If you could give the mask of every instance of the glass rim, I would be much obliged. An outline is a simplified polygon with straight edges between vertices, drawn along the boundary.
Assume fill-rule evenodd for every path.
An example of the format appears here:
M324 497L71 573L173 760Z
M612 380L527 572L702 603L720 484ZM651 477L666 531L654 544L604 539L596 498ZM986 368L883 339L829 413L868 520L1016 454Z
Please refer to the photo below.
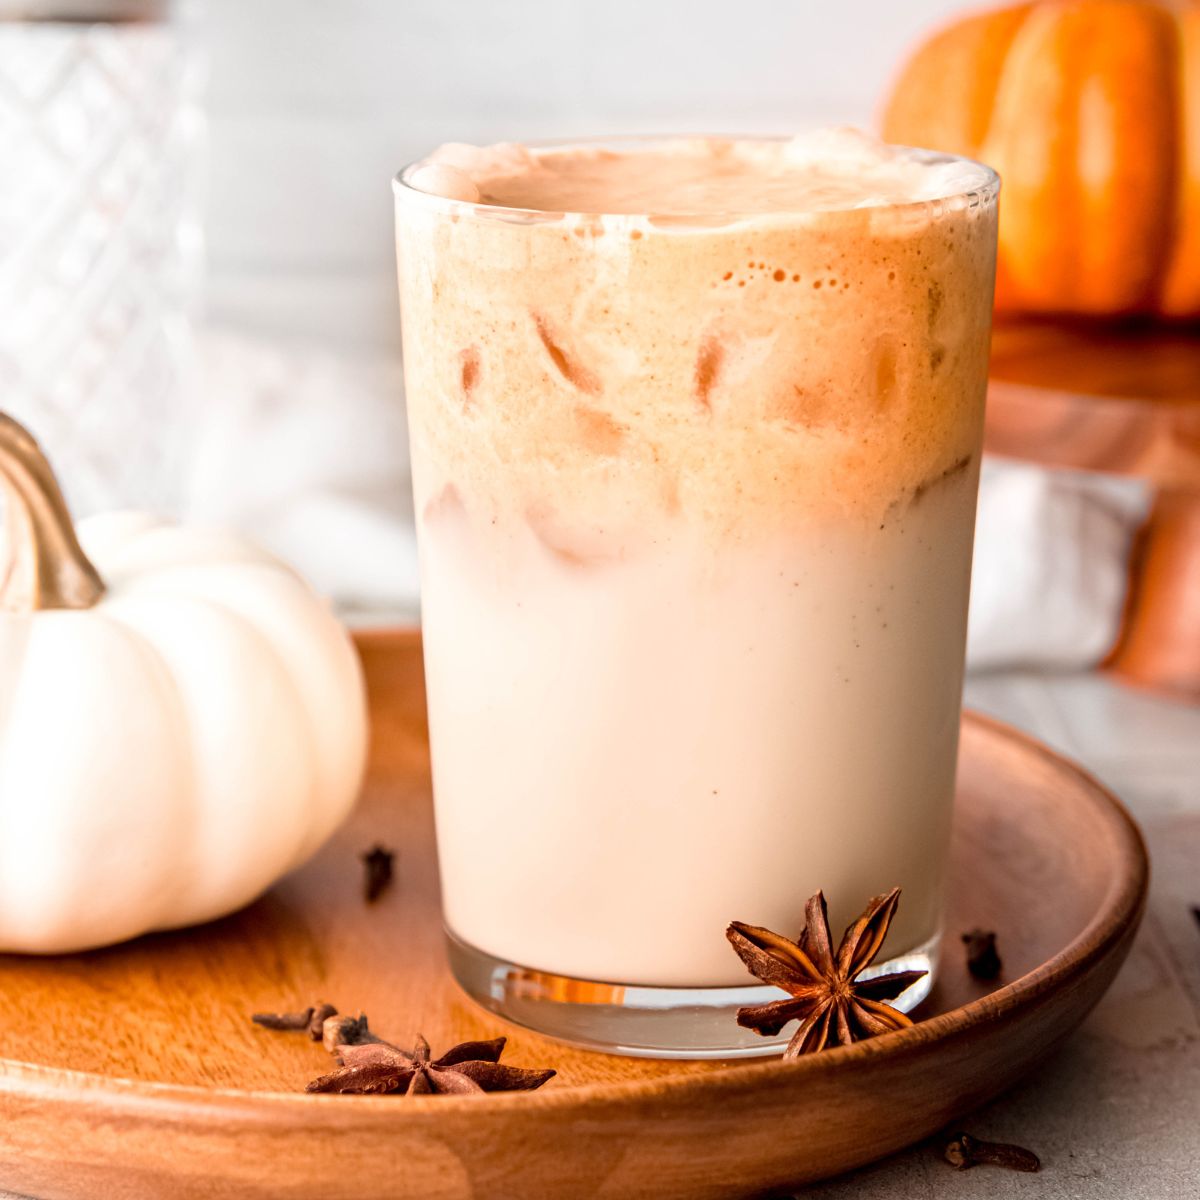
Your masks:
M995 201L1001 189L1001 177L990 165L966 156L898 143L883 143L909 153L924 164L961 163L977 167L982 174L979 186L947 191L945 195L892 202L807 209L734 210L704 213L686 211L615 213L602 210L556 210L492 204L447 197L417 189L409 180L412 173L430 160L428 155L410 161L391 178L395 201L411 201L435 211L461 215L467 213L483 219L549 222L566 218L634 220L656 218L686 222L721 224L735 221L816 218L847 214L928 210L930 206L977 197L982 205ZM612 146L641 146L708 139L734 142L775 143L791 141L793 134L720 134L694 133L623 134L530 140L517 143L534 152Z

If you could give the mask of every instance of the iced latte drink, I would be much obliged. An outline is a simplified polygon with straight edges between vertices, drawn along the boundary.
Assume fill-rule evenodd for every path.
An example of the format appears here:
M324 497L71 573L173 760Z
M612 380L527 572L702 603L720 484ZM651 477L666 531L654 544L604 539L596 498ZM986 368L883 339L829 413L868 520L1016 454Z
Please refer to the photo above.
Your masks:
M837 133L797 141L687 139L535 148L446 146L397 181L399 259L439 855L452 962L460 980L483 1004L552 1033L640 1053L725 1054L773 1049L735 1024L729 1010L755 993L723 933L731 918L798 935L807 896L823 888L836 934L878 892L904 889L886 951L909 965L935 965L951 813L996 240L996 177L982 166Z

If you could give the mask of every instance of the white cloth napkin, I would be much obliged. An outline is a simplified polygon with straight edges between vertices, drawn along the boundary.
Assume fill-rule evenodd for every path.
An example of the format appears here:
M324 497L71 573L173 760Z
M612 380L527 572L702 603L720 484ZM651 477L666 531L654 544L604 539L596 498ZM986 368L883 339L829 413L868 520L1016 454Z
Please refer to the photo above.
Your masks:
M354 622L413 620L418 613L418 589L400 365L394 360L337 357L300 346L265 343L228 333L209 332L200 340L205 371L205 415L194 458L188 512L194 518L237 525L294 564ZM981 479L968 651L970 668L991 668L1021 664L1073 668L1091 666L1107 652L1118 632L1132 538L1147 509L1147 492L1141 483L988 460Z
M201 340L205 411L192 466L186 511L190 519L236 525L293 565L319 590L333 598L346 618L360 622L416 619L418 587L401 370L399 362L383 359L345 359L304 347L256 341L233 334L208 331Z
M981 475L968 640L968 665L971 669L1029 665L1063 668L1089 667L1103 658L1116 640L1127 588L1128 564L1134 536L1149 510L1149 490L1141 481L1054 470L987 458Z

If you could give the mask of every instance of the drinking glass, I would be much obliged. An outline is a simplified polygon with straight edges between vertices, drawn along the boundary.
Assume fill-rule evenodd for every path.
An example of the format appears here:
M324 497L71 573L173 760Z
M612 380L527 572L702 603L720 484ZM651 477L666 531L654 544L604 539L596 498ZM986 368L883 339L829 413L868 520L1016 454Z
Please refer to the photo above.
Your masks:
M477 1002L514 1021L578 1043L629 1054L692 1057L777 1053L781 1043L738 1028L733 1011L782 994L751 979L724 937L733 918L798 936L809 894L824 889L836 933L875 895L900 885L903 897L877 972L925 968L929 973L895 1003L908 1010L928 992L937 960L952 808L994 271L998 179L979 164L912 152L964 185L932 200L746 214L560 213L468 202L420 191L410 166L395 181L406 390L413 463L436 824L450 965ZM633 159L663 142L605 142Z

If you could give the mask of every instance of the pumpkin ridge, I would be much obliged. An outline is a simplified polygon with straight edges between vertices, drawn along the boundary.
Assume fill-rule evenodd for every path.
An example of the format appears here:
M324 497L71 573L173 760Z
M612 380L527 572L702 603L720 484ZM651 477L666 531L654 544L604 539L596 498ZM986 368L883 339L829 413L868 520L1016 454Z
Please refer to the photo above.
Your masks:
M139 629L136 621L126 617L122 612L123 586L110 591L88 616L120 630L153 667L158 683L170 697L171 727L174 734L174 753L186 761L179 771L178 786L172 788L172 795L180 801L176 822L186 813L187 829L179 829L174 849L177 855L176 888L169 898L162 895L153 912L147 912L135 936L171 926L173 914L191 904L191 893L184 881L194 878L204 871L204 863L196 852L200 842L198 835L203 818L202 803L198 787L197 748L188 714L188 701L167 656L156 640Z
M1175 12L1177 41L1176 70L1176 110L1178 114L1176 180L1173 239L1158 296L1158 308L1171 317L1189 317L1200 313L1200 5Z
M1009 48L1035 5L1028 3L970 13L937 28L892 81L881 119L881 130L886 141L920 146L930 144L943 151L978 158L990 128L995 98L1006 68ZM931 133L931 120L942 126Z
M972 117L972 154L978 154L986 144L994 115L995 100L1008 67L1010 50L1035 7L1032 2L1005 9L994 10L989 14L991 19L984 45L984 52L988 56L982 64L977 60L973 66L979 78L975 88Z
M318 806L307 712L296 693L295 676L274 642L264 635L259 622L202 592L142 590L132 579L104 602L105 616L118 621L160 655L176 689L186 721L186 739L195 768L192 778L198 819L189 845L199 856L189 877L195 886L185 892L170 920L159 924L166 929L209 920L253 901L291 868L301 846L305 843ZM289 722L286 758L276 746L274 768L280 775L268 789L260 777L235 798L226 790L213 791L213 781L226 782L225 770L205 771L203 764L212 762L213 727L198 718L210 705L211 674L197 666L191 649L179 644L176 632L185 620L189 632L188 643L207 639L214 655L228 665L235 661L253 672L256 689L271 695L276 729ZM308 780L305 805L287 814L288 820L270 820L266 795L293 794L298 779ZM218 871L212 860L213 847L234 837L238 844L232 873L226 860ZM237 702L245 719L253 720L254 712L243 695ZM307 767L299 769L295 760L308 757ZM257 845L257 852L247 853L247 845Z
M165 818L156 783L148 785L143 755L135 768L121 765L119 803L138 816L135 822L89 815L73 826L74 852L41 869L53 888L58 910L47 915L45 898L23 889L18 902L12 895L0 895L0 946L21 953L70 953L142 935L158 927L178 906L183 893L179 848L186 845L186 832L177 831L178 816L194 809L193 777L186 768L171 772L165 790L173 802ZM22 728L32 712L47 713L45 702L45 642L61 642L65 632L74 664L70 701L55 703L52 720L61 737L63 757L76 754L81 732L86 746L97 724L95 702L102 694L112 702L106 717L104 741L118 740L128 721L128 707L120 702L121 684L133 675L151 685L157 732L177 730L182 706L165 660L134 628L104 611L104 601L86 612L50 611L28 635L35 656L21 663L19 679L0 736L5 783L10 791L22 768L13 766L13 755L28 766L28 744L22 745ZM102 887L106 871L126 854L130 842L154 845L155 851L120 873L120 889ZM38 821L62 822L65 795L59 782L37 797ZM99 645L109 660L122 660L128 665L115 677L81 668L87 649L94 653ZM40 853L26 836L15 836L11 823L4 820L3 837L37 859ZM106 810L105 773L99 771L91 804ZM164 765L169 771L175 754L167 754ZM59 753L49 773L57 777ZM81 716L81 697L90 710ZM48 819L47 808L59 815Z
M302 602L295 619L319 623L323 627L317 639L329 651L330 639L338 636L344 643L344 656L355 663L346 665L349 674L357 673L356 654L332 613L325 606L313 610L314 596L308 583L282 563L266 557L261 563L231 563L239 577L250 567L268 568L256 587L275 590L269 620L252 605L241 604L227 592L228 575L219 586L158 587L148 576L184 574L193 568L177 565L149 568L142 579L129 584L148 596L183 596L213 608L252 632L262 647L268 650L284 675L294 684L297 695L309 696L312 691L304 686L304 676L280 629L292 620L289 603L278 598L278 592ZM306 701L298 706L304 728L303 751L309 758L310 800L304 811L305 832L293 851L289 871L305 862L347 816L357 797L357 786L352 790L346 803L333 807L327 802L332 779L339 776L342 765L330 757L328 741L315 726L321 716ZM212 581L213 571L223 571L225 564L204 564L200 578ZM365 745L355 774L361 777ZM149 586L139 587L143 579ZM303 633L296 641L305 641Z
M1200 316L1200 8L1191 0L1040 0L982 13L969 13L919 43L900 72L883 114L882 128L889 139L972 156L992 165L1002 178L996 310L1104 316L1156 313L1183 318Z

